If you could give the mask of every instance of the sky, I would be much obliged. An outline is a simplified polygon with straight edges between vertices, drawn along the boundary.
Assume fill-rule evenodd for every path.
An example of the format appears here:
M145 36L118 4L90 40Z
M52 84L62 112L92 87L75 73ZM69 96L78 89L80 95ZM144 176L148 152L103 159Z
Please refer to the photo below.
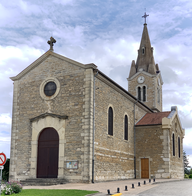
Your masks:
M13 82L10 77L15 76L49 49L47 42L52 35L57 41L54 45L54 52L85 64L94 63L104 73L120 85L127 90L128 86L127 80L132 60L136 60L143 29L144 20L142 17L146 11L149 16L147 19L147 25L152 47L154 48L154 54L155 62L159 65L164 83L163 86L163 111L170 111L171 107L177 105L182 126L185 130L184 148L192 166L192 79L191 75L192 71L192 0L186 0L101 0L16 0L12 1L0 0L0 105L0 152L4 152L10 158L10 148L11 130L12 112Z

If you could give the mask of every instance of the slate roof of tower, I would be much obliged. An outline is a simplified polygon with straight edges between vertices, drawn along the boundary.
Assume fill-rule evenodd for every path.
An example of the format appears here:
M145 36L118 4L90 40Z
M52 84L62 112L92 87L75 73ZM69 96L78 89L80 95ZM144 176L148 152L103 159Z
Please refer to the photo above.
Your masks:
M162 118L167 117L168 117L171 112L172 111L167 111L169 112L163 112L153 113L149 113L145 114L141 120L138 121L140 122L137 122L136 126L140 126L151 125L158 125L162 124Z
M140 43L140 46L138 51L138 55L136 63L134 62L136 61L132 61L131 70L130 68L129 78L130 78L134 75L141 69L153 75L156 75L159 70L158 65L156 67L153 53L153 49L151 46L151 44L148 32L147 25L148 24L144 24L143 32L142 35ZM144 48L144 52L143 54L143 50Z
M155 64L154 60L153 53L149 36L147 26L147 24L144 24L144 26L141 40L140 45L139 51L138 52L138 56L136 64L137 71L138 70L141 68L142 68L147 72L152 74L156 74ZM154 70L152 71L149 67L150 63ZM145 48L145 54L142 53L142 48Z

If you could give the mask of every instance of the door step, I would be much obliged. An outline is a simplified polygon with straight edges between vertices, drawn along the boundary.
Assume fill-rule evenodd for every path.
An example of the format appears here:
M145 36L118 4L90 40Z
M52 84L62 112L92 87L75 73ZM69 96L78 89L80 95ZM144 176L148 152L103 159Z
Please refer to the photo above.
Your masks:
M24 186L48 186L52 185L65 184L67 183L67 180L63 178L64 179L50 178L37 178L35 179L31 179L21 180L20 183Z

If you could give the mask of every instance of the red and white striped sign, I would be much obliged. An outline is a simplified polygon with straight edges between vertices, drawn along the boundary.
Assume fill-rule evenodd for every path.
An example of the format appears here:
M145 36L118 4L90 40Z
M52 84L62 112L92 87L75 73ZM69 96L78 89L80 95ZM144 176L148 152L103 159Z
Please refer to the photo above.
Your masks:
M6 162L6 155L4 153L0 153L0 166L3 166Z

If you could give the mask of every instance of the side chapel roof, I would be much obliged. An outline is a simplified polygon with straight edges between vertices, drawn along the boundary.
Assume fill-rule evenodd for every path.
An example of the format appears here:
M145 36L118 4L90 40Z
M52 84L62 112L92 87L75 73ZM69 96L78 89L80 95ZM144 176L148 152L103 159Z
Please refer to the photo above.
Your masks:
M169 117L169 115L171 112L172 111L168 111L166 112L150 113L145 114L142 119L138 122L137 122L136 126L152 125L161 125L162 123L162 119L165 117Z

